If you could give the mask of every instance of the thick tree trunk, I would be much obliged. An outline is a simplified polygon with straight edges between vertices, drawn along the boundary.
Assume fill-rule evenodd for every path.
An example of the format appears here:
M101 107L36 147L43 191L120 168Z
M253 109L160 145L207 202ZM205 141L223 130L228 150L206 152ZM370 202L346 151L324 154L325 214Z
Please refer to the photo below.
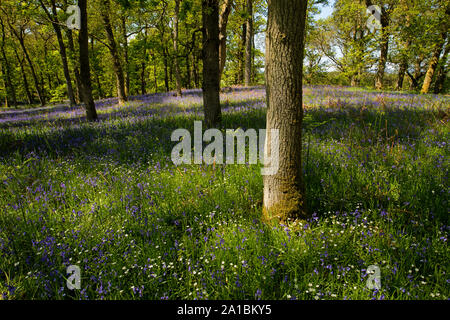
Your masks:
M246 23L246 32L245 55L245 59L244 80L245 86L249 86L251 84L252 68L252 59L253 37L253 0L246 0L246 8L248 16Z
M181 73L179 63L178 41L179 35L179 18L180 4L180 0L175 0L175 7L173 25L173 40L174 56L173 61L175 69L176 92L177 96L181 97L182 96L181 79Z
M110 4L109 0L102 0L102 9L100 13L101 14L108 41L108 48L112 57L113 67L116 79L116 84L119 104L124 104L127 100L127 96L125 90L125 81L124 74L121 61L113 31L109 15L110 9Z
M231 12L231 8L234 0L225 0L223 3L219 20L219 66L220 78L221 80L224 69L226 61L227 49L227 27L229 16Z
M267 92L267 118L266 155L278 153L273 149L278 147L279 164L277 173L264 176L264 216L266 220L278 219L284 221L290 218L306 218L303 188L301 151L302 147L302 121L303 117L302 98L302 78L304 47L304 40L307 0L268 0L268 22L266 40L266 70ZM279 146L272 145L271 130L279 130Z
M444 32L441 37L439 42L437 43L435 48L433 52L433 55L430 61L428 69L426 74L425 77L421 91L422 95L428 93L436 70L437 64L438 66L440 56L443 49L447 34L448 33Z
M216 127L221 121L220 93L219 66L219 0L202 0L203 39L203 96L204 110L206 126L209 128Z
M79 32L79 58L81 86L81 96L85 106L88 121L96 121L98 118L92 94L91 77L90 73L89 50L89 38L88 34L87 11L87 0L79 0L78 3L81 13L81 28Z

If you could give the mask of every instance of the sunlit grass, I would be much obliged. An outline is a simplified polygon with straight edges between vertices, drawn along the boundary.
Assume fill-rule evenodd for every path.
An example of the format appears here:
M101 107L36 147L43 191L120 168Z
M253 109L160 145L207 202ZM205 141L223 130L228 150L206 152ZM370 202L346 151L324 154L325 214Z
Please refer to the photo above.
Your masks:
M136 98L125 106L115 106L109 102L99 105L100 122L91 124L81 120L82 110L63 110L48 116L26 119L12 117L0 124L0 298L5 299L370 299L449 299L448 202L448 155L449 151L448 98L387 94L328 87L307 87L305 91L305 110L303 145L303 170L307 192L307 202L311 217L308 221L292 221L285 225L267 225L260 222L263 184L259 165L194 166L174 166L170 160L171 132L178 128L193 129L193 122L202 118L198 90L180 99L169 95ZM264 89L223 93L224 114L223 128L265 128ZM82 272L81 291L71 291L66 288L66 266L80 265ZM366 270L372 264L381 268L381 290L368 290Z

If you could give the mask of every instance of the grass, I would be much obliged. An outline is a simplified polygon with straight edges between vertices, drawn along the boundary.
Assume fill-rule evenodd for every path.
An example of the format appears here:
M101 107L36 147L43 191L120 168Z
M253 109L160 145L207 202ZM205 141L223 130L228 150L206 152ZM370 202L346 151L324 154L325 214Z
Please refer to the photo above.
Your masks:
M82 109L63 108L32 114L0 114L0 299L445 299L449 298L448 204L449 98L360 91L329 87L306 87L303 147L303 169L310 220L292 221L285 225L268 225L260 222L263 184L259 165L173 166L169 154L176 143L170 141L170 133L179 127L193 131L193 121L202 119L200 91L188 91L182 100L165 94L133 98L127 106L116 107L113 100L97 102L101 121L93 124L84 122ZM223 93L223 128L265 128L264 90L259 87ZM69 291L66 286L66 267L79 264L81 271L81 290ZM381 290L368 290L366 269L375 264L381 269Z

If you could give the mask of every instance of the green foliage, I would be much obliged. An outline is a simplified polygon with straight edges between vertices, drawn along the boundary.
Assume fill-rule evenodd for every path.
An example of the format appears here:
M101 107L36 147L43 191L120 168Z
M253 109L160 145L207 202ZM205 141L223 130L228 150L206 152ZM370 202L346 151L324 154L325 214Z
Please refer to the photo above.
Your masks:
M448 149L449 128L443 121L448 98L435 99L426 96L390 94L326 87L306 87L303 156L308 207L315 213L310 221L292 221L287 225L270 226L261 223L262 178L259 165L173 166L170 159L172 129L181 128L191 130L201 108L198 98L188 97L163 103L150 103L144 97L123 107L107 106L98 109L104 120L94 124L79 122L79 118L69 110L52 116L54 109L46 110L50 118L18 119L0 125L0 296L4 299L194 299L448 299L448 202L446 180L448 165L444 157ZM224 95L222 101L228 101L224 119L225 128L265 128L264 90L253 89ZM82 291L71 291L65 288L66 267L71 264L80 265L82 274ZM368 265L378 265L381 270L382 289L378 291L366 289Z

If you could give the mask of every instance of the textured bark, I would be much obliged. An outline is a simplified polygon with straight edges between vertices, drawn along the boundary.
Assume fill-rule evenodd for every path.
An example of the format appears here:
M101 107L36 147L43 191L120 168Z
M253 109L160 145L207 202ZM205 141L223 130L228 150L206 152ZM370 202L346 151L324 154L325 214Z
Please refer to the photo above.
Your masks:
M221 13L219 19L219 65L220 79L221 79L224 69L226 61L227 49L227 27L229 16L230 15L233 2L233 0L225 0L222 6Z
M174 56L173 61L175 70L176 92L177 96L182 97L181 78L181 73L179 65L179 60L178 56L179 54L178 49L179 27L178 28L179 22L180 0L175 0L175 6L173 26L173 40Z
M249 86L251 84L252 70L252 59L253 37L253 0L246 0L246 8L248 16L246 23L246 31L245 54L245 59L244 80L245 86Z
M86 111L88 121L96 121L98 118L92 94L91 77L90 73L89 50L89 38L88 34L87 11L87 0L79 0L78 4L80 8L81 14L81 28L79 32L79 36L78 40L79 44L79 56L80 74L81 96L82 100L84 103Z
M219 7L218 0L202 0L203 41L203 94L204 110L206 126L209 128L217 126L221 121L220 95L219 64Z
M437 43L435 48L433 52L433 55L430 61L428 69L426 74L425 77L421 91L422 95L428 93L436 70L437 64L438 66L440 56L443 49L447 34L445 31L440 38L439 42Z
M100 13L101 14L108 42L108 48L112 57L113 67L116 79L116 84L119 103L122 104L126 102L127 98L125 90L125 81L124 74L121 61L112 27L109 15L110 9L110 4L109 0L102 0L102 9Z
M304 45L304 38L307 2L306 0L268 0L268 22L266 38L266 75L267 97L267 121L266 154L272 154L272 150L270 130L275 129L279 130L279 169L277 174L264 176L264 218L268 220L277 219L284 221L290 218L306 218L304 199L304 190L303 186L301 153L302 147L302 121L303 117L302 98L302 80Z

